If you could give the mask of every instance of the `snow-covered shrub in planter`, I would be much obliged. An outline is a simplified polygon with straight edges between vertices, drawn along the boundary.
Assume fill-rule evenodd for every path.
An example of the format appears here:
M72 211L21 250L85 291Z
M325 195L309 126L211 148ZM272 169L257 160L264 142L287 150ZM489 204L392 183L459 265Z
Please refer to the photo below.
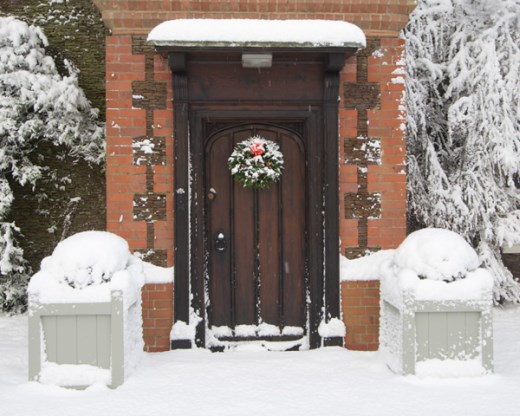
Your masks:
M492 301L493 279L488 271L479 267L479 258L471 246L459 235L451 231L439 229L424 229L410 234L395 252L392 260L388 260L381 268L381 312L380 345L386 356L389 367L395 372L405 374L431 374L470 375L491 372L493 368L492 331Z
M59 243L51 256L44 259L40 271L33 276L29 284L29 379L44 383L80 388L99 382L115 387L121 384L131 374L138 362L143 350L141 299L141 289L144 283L143 265L141 260L132 255L125 240L111 233L99 231L89 231L77 234Z

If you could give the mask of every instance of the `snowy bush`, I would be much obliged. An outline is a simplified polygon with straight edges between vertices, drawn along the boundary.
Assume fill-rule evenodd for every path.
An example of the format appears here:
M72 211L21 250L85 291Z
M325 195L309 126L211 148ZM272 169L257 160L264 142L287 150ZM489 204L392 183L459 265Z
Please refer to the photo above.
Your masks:
M414 231L407 237L395 251L393 257L382 262L380 266L382 292L387 299L393 300L395 304L402 304L403 295L407 294L421 300L484 299L490 299L493 282L491 275L488 270L479 267L481 263L476 252L462 237L455 233L447 230L431 228Z
M98 164L102 163L104 155L104 128L97 120L97 111L93 109L78 84L77 71L72 64L66 62L69 74L65 77L59 74L53 59L45 54L46 38L41 30L11 17L0 17L0 256L1 260L0 275L0 311L17 312L25 308L24 293L29 271L21 249L17 243L16 234L20 231L14 223L9 222L9 212L13 199L12 184L29 185L34 190L38 190L38 182L55 176L50 166L50 153L55 158L74 157Z
M24 309L26 294L25 288L28 281L27 268L27 263L23 257L23 250L17 245L15 236L20 230L12 223L4 222L0 222L0 310L16 313L20 312Z
M123 238L111 233L99 231L89 231L76 234L59 243L51 255L42 261L42 269L53 276L59 282L75 289L83 289L88 286L97 286L109 282L117 271L124 270L135 261L129 250L128 244Z
M420 0L405 31L407 76L406 87L408 113L407 120L408 129L409 205L413 217L421 224L455 231L476 247L479 255L495 278L494 301L520 301L520 287L501 261L500 248L520 242L520 190L517 185L520 172L520 101L517 96L520 89L520 3L516 0Z
M469 272L475 271L479 266L480 262L477 253L462 237L452 231L440 229L433 229L429 228L413 232L405 239L394 253L393 262L399 269L410 269L421 279L428 279L449 282L465 278Z
M110 290L121 290L125 295L125 303L130 304L140 299L141 289L144 283L143 262L131 254L127 241L112 233L101 231L87 231L78 233L64 240L56 247L51 256L47 257L42 261L41 270L31 278L28 289L29 295L42 303L98 302L110 300Z

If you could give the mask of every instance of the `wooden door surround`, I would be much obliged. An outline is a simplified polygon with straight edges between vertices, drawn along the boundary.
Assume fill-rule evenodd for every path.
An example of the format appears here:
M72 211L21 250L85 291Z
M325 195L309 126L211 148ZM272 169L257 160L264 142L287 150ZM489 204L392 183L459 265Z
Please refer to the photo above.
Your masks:
M208 279L212 268L218 267L207 258L212 245L211 210L207 203L208 178L207 141L243 125L248 129L270 127L274 131L287 132L302 139L302 152L295 156L295 150L287 147L292 157L302 157L304 197L302 241L294 243L302 245L304 281L304 325L309 347L314 348L324 345L342 345L342 337L322 338L317 329L321 322L340 317L339 284L338 173L338 103L339 73L347 56L355 54L355 48L292 48L267 50L274 55L272 67L259 69L241 68L241 48L202 48L158 47L158 51L168 57L173 79L175 146L175 213L175 270L174 321L196 325L194 344L199 347L207 347L206 332L211 325L225 323L227 318L215 318L211 306L211 291L219 290ZM177 339L172 342L172 348L191 348L193 339ZM258 323L253 310L247 322ZM262 319L281 325L276 317ZM230 152L229 143L222 146L221 152ZM239 323L241 318L229 318L230 322ZM227 302L227 294L220 298Z

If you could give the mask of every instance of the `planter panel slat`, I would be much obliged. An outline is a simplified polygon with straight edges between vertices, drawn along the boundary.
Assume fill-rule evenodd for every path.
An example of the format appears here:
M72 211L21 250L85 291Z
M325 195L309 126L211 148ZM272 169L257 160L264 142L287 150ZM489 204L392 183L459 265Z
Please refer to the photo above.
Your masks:
M57 316L43 316L42 319L43 332L45 335L44 343L45 341L46 354L47 360L53 362L57 362Z
M97 320L95 315L87 315L83 316L77 316L77 323L76 333L77 343L77 360L78 364L85 364L97 366L98 365L97 358L97 341L96 337L97 333Z
M101 315L97 315L97 328L96 326L97 333L96 337L97 345L97 365L102 368L110 368L110 353L111 321L110 316Z
M430 352L429 339L430 338L429 331L429 317L427 313L417 313L415 318L416 322L416 335L417 359L421 360L425 359L430 356Z
M57 316L57 357L56 364L78 364L77 345L77 331L76 316Z
M428 316L429 351L429 358L436 358L441 359L444 357L448 356L449 347L447 333L447 313L429 313Z
M448 314L447 325L447 342L450 350L449 354L459 358L460 359L468 357L469 350L468 348L470 344L467 338L467 326L466 313L462 312L455 312Z
M466 312L465 315L465 331L466 347L465 351L468 358L475 358L478 356L482 338L481 329L481 324L484 329L485 325L484 318L483 314L476 312Z

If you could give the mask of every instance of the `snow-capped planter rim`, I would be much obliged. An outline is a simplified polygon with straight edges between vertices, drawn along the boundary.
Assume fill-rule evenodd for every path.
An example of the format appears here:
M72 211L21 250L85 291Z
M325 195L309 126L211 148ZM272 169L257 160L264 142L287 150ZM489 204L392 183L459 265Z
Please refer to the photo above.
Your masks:
M147 40L157 46L199 47L304 47L361 48L366 46L366 39L362 30L355 25L344 21L322 20L273 20L251 19L177 19L164 22L152 29L148 36Z
M391 269L384 272L381 282L381 291L382 297L398 307L406 303L418 301L433 301L446 304L456 301L469 302L477 302L492 303L493 279L490 273L485 269L481 268L467 274L466 278L450 282L427 279L420 279L414 271L408 269L396 271Z

